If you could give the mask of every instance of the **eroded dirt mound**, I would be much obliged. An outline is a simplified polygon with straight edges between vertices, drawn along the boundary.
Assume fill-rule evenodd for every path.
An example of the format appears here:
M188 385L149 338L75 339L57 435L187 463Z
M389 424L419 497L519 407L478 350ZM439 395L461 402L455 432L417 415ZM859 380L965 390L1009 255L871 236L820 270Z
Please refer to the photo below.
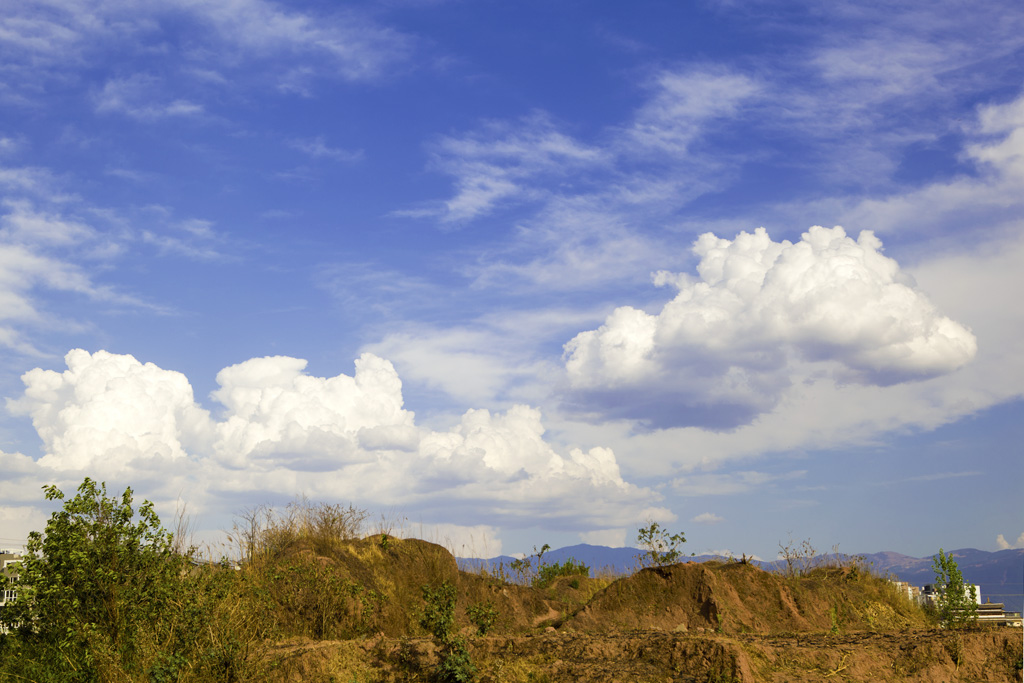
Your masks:
M690 562L644 570L617 581L595 596L586 607L565 622L564 628L577 631L606 632L634 629L650 629L680 632L715 632L724 634L841 631L853 629L885 629L924 626L924 617L920 612L897 597L888 582L853 568L821 570L804 577L788 579L746 563L698 563Z
M898 595L889 583L854 567L820 569L802 577L783 577L741 562L686 563L645 570L609 583L584 577L561 577L542 588L509 584L495 577L458 571L449 552L425 541L368 538L323 552L297 547L259 575L280 605L281 633L291 639L267 646L265 681L356 681L368 683L433 680L442 654L418 623L424 604L421 586L448 582L457 588L456 629L465 641L478 683L576 682L627 683L691 683L772 681L1020 681L1022 651L1020 630L991 629L958 634L925 627L925 614ZM479 635L470 616L471 608L487 604L497 616L487 636Z
M342 543L327 549L317 549L304 544L294 545L252 576L274 600L280 628L285 635L330 639L359 638L381 633L390 637L424 635L417 621L423 605L423 586L437 587L446 582L457 588L457 625L469 634L476 629L467 615L471 607L486 607L496 614L491 630L497 633L522 633L560 620L579 607L590 594L567 584L552 592L508 583L490 577L458 571L454 557L442 546L422 540L389 538L386 542L376 536ZM592 580L584 578L577 583L587 587Z

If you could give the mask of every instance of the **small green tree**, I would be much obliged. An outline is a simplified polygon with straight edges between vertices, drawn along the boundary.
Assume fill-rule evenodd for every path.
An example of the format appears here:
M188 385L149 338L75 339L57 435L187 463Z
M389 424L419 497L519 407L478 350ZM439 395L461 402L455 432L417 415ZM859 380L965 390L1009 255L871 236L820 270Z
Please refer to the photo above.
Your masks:
M948 555L940 548L939 554L933 557L933 569L935 573L935 588L937 593L936 610L941 624L946 628L959 629L977 622L977 596L974 584L965 584L960 570L952 555Z
M680 545L686 542L683 532L671 534L657 523L652 521L647 527L639 529L637 539L638 545L644 552L637 555L637 561L640 567L663 566L676 563L684 555L679 549Z
M21 643L33 652L37 660L46 662L47 677L69 681L93 681L114 670L136 676L143 672L157 648L155 626L166 617L166 608L173 599L187 558L174 553L171 534L162 529L151 502L146 502L134 513L130 487L119 498L106 496L106 486L85 478L76 496L65 502L62 510L53 513L44 532L30 533L18 580L18 600L3 611L2 621L15 630ZM43 487L48 500L64 500L64 494L54 485Z

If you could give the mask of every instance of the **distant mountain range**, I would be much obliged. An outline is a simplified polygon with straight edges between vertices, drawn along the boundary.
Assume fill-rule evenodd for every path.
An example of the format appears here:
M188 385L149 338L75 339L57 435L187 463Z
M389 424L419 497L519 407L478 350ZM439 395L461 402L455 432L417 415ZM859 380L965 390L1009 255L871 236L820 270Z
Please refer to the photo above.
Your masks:
M1002 602L1008 611L1024 612L1024 549L1013 549L991 552L972 549L960 549L949 552L955 559L966 581L980 586L982 601ZM543 556L544 564L559 563L571 558L589 565L593 574L604 570L614 573L628 573L636 568L639 550L634 548L613 548L583 544L547 551ZM890 575L917 586L933 583L932 557L916 558L889 551L861 555L877 574ZM492 558L459 558L459 566L465 569L474 569L484 566L495 569L503 565L506 572L513 574L510 565L516 558L509 556L499 556ZM755 563L767 570L779 569L781 561ZM723 558L716 556L687 556L683 560L704 561Z

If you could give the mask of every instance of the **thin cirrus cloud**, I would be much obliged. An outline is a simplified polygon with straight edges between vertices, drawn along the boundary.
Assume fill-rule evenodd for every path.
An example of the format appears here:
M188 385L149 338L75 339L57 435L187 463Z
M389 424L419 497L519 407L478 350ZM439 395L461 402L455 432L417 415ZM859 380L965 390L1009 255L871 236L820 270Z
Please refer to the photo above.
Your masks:
M321 135L314 138L293 139L288 143L291 148L304 153L316 159L328 159L343 162L356 162L362 160L364 156L363 150L348 150L329 146Z
M175 219L171 211L158 205L118 210L93 205L66 191L61 180L45 169L0 169L0 183L10 187L9 197L0 203L0 346L13 353L8 361L17 365L17 354L39 357L53 352L39 342L46 330L80 331L92 323L79 322L77 313L55 313L50 302L55 293L73 294L84 300L114 305L118 308L165 313L170 309L139 296L105 277L108 267L143 247L154 247L160 255L172 254L199 261L229 260L220 250L225 241L209 221ZM147 229L132 228L137 221L147 223ZM4 170L10 171L10 182L5 183Z
M379 507L397 504L431 511L436 523L457 523L457 507L487 501L490 507L481 523L506 525L543 511L552 523L570 529L606 529L649 516L664 519L672 515L652 505L660 496L623 480L613 451L599 447L558 452L545 440L541 411L519 404L502 413L471 409L450 429L438 431L421 428L404 405L401 382L390 361L365 353L355 362L356 373L326 378L307 374L304 360L285 357L255 358L222 370L216 377L220 387L211 395L224 409L218 419L197 403L186 376L127 355L79 350L68 352L65 372L34 369L23 375L24 396L7 402L11 413L29 416L45 447L38 468L68 476L85 471L119 481L162 476L193 489L200 507L213 504L201 492L257 490L287 496L299 490L349 498Z
M661 154L684 155L692 143L705 133L707 124L716 119L734 117L741 105L761 93L762 86L749 76L733 73L723 67L691 68L678 71L663 71L657 74L649 88L652 94L648 102L639 109L634 120L618 141L621 153L628 155L635 154L639 147L646 155L653 151Z
M180 73L195 76L199 82L224 81L221 70L234 70L240 65L273 60L273 71L265 76L284 84L301 71L307 78L339 78L353 82L379 78L411 55L413 39L351 10L312 14L263 0L235 0L215 4L201 0L174 0L164 3L124 3L111 0L59 2L32 0L6 8L0 23L0 53L5 57L11 90L5 99L28 104L40 95L40 78L64 78L65 74L100 63L110 49L122 50L135 60L151 58L154 44L178 54L183 64L198 63L198 68L186 68ZM203 106L186 98L168 97L158 103L141 103L120 91L137 85L112 78L97 99L100 109L120 109L144 119L196 114ZM197 37L203 37L203 50L193 50ZM189 31L186 40L177 30Z
M764 228L729 240L705 233L694 243L699 278L662 272L655 275L656 284L673 286L679 293L656 315L628 306L617 308L600 328L579 333L565 345L565 364L573 404L602 414L645 420L653 427L700 425L713 428L733 428L772 408L795 376L813 377L821 372L840 381L884 386L947 374L969 362L977 351L976 337L964 326L941 314L900 270L897 262L881 254L881 242L867 230L854 240L841 228L812 227L797 243L772 241Z
M166 99L162 97L163 86L157 78L144 74L136 74L128 77L108 80L95 96L95 108L98 113L118 113L142 120L154 120L173 117L196 117L205 113L202 105L183 99Z
M673 70L661 70L645 83L646 100L623 125L608 127L593 144L582 141L561 130L544 112L536 112L516 122L489 122L472 132L443 138L432 147L432 167L452 177L454 194L448 199L430 206L394 212L398 215L437 218L444 224L462 224L486 216L502 207L530 202L548 203L569 197L587 197L589 203L633 204L658 199L675 203L709 187L708 182L698 180L693 172L685 174L692 187L684 191L682 179L667 183L629 171L629 165L641 159L699 166L702 172L711 173L708 165L688 156L689 147L707 133L712 122L736 115L739 108L762 94L762 88L754 79L719 67L690 66Z
M536 113L517 123L490 122L477 131L458 137L444 137L434 147L431 160L434 167L454 178L455 192L451 198L431 206L394 212L398 216L435 217L445 223L463 223L488 214L503 204L541 198L547 194L537 187L545 179L560 178L602 163L604 155L601 150L586 145L559 131L552 120L544 114Z

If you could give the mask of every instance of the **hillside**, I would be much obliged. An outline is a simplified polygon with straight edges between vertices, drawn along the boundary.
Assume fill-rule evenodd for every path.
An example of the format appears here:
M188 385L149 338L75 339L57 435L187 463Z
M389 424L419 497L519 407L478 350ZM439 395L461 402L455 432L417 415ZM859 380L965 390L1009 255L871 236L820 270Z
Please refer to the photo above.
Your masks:
M749 563L730 561L689 562L643 570L617 579L566 575L530 585L517 585L485 572L461 571L445 549L423 541L366 539L346 544L323 556L304 548L281 555L280 565L298 574L320 577L321 585L279 587L280 579L272 579L265 589L277 598L274 613L284 638L265 650L268 679L280 681L430 681L450 655L446 642L424 633L422 616L432 609L422 586L452 585L452 632L465 647L463 663L471 666L479 683L589 681L607 683L649 681L817 681L834 675L845 681L1019 680L1022 653L1020 631L992 628L954 634L937 630L924 612L897 594L889 583L855 565L823 567L789 579ZM349 587L343 600L327 606L322 589L332 583ZM493 616L486 629L480 629L482 607Z
M1005 603L1007 610L1024 612L1024 549L1012 549L992 552L973 549L960 549L949 552L957 561L966 581L980 586L982 599ZM560 562L573 558L585 563L597 572L603 569L618 574L634 571L638 550L634 548L613 548L582 544L545 552L545 561ZM922 586L933 582L932 557L917 558L890 551L859 555L878 575L896 577L913 585ZM458 558L459 567L470 570L488 567L508 566L515 559L507 555L487 559L469 558ZM757 566L770 570L779 569L779 561L769 562L756 562ZM703 555L689 558L697 562L721 560L718 556Z
M861 562L839 557L779 574L744 560L691 561L645 568L630 574L590 576L588 566L566 559L516 565L514 578L502 567L465 571L445 548L429 542L380 534L359 538L357 510L319 506L239 532L247 554L244 563L188 563L188 556L154 552L133 542L125 548L148 560L133 572L82 571L85 578L101 577L92 590L68 595L79 603L96 596L97 617L85 624L79 618L82 610L49 612L0 640L0 680L204 683L226 681L357 683L686 683L841 680L850 682L1019 681L1024 660L1020 629L991 626L955 631L939 629L936 620ZM112 605L133 618L115 622L127 628L100 626ZM32 571L54 566L54 554ZM75 551L76 567L87 556Z

